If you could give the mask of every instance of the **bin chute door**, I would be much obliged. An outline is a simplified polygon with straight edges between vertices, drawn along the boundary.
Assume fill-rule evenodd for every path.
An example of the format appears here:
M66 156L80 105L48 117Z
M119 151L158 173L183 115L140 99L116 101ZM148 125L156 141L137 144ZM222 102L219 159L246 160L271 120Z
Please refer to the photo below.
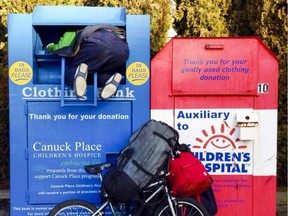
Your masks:
M91 107L69 107L61 108L59 102L28 102L27 114L28 132L28 147L27 151L28 165L28 199L30 204L45 203L56 203L73 198L89 200L97 200L98 194L100 190L100 185L98 177L94 175L88 174L84 171L84 166L87 165L105 162L107 153L118 153L126 144L131 134L131 104L128 102L110 102L108 106L104 106L101 102L97 108Z
M196 40L186 39L173 40L173 53L172 94L175 95L257 95L257 54L258 48L256 39L239 40L235 39L203 39L205 38Z

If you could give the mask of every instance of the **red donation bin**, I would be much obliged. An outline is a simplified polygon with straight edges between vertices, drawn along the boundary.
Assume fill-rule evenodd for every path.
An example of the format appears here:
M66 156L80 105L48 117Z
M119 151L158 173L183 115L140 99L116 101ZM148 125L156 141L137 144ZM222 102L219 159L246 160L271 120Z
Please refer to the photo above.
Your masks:
M255 215L259 216L276 214L276 169L277 147L277 103L278 81L278 60L268 48L256 37L239 37L235 38L173 38L153 59L151 65L152 72L151 79L151 118L163 121L174 126L180 133L180 142L189 145L193 153L202 161L214 180L213 187L218 207L218 215Z

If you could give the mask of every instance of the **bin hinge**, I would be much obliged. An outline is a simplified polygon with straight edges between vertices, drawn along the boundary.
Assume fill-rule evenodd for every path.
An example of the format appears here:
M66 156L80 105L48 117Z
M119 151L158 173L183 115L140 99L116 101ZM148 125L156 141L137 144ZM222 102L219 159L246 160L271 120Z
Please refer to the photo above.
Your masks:
M26 202L29 203L30 195L29 194L29 190L27 190L26 193Z
M27 116L28 114L28 105L26 103L24 106L24 115Z
M28 160L29 158L29 152L28 148L25 148L25 159Z

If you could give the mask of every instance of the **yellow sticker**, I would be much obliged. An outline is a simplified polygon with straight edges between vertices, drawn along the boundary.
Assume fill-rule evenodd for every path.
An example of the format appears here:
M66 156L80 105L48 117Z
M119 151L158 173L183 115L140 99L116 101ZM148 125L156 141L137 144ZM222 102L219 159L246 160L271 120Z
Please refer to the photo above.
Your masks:
M131 64L130 64L127 69L126 72L126 77L131 84L136 85L142 85L149 79L150 73L149 69L148 68L144 63L140 62L135 62Z
M9 69L9 76L12 82L13 81L15 84L20 85L24 85L31 81L31 80L33 76L33 72L31 66L27 63L22 61L18 61L11 65L11 66Z

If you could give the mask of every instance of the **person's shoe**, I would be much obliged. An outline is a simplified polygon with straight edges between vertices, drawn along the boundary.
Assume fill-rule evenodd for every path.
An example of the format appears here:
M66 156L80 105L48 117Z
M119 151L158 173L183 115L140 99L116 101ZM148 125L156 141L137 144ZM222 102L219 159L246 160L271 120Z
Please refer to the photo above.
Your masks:
M75 74L74 81L74 89L76 96L81 98L82 97L85 95L87 87L87 81L86 83L88 72L88 65L81 63L78 67Z
M50 53L53 52L53 49L55 45L54 43L50 43L46 46L46 50Z
M117 90L122 78L122 75L120 73L116 73L111 77L110 77L108 81L104 84L106 85L104 86L100 96L103 100L106 100L112 96L117 92Z

